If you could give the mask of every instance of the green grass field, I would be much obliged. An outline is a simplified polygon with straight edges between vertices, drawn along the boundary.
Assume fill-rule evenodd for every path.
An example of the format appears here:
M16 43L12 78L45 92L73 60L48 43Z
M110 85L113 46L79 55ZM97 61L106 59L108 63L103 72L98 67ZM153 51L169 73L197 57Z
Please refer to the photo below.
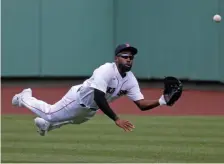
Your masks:
M126 163L135 162L147 162L151 163L157 162L161 163L176 162L212 162L224 162L224 117L197 117L195 116L189 117L135 116L123 116L123 118L128 118L136 127L134 131L130 133L125 133L114 125L112 121L105 116L97 116L87 123L80 125L69 125L51 132L46 136L42 137L37 133L33 121L32 116L10 116L2 115L2 162L74 162L128 162Z

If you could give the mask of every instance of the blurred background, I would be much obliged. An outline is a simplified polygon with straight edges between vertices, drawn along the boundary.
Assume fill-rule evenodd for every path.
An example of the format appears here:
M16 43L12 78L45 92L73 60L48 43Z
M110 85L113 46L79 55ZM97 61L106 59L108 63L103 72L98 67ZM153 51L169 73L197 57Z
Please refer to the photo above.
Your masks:
M224 18L224 0L1 0L1 119L2 125L1 134L2 162L28 162L54 162L145 162L160 163L175 162L179 163L186 162L198 162L203 163L224 162L223 152L224 136L223 126L224 74L224 25L223 20L218 23L212 20L215 14L219 14ZM67 126L51 132L45 137L38 136L33 121L34 115L26 108L16 108L11 105L11 100L14 95L25 88L32 87L34 97L52 104L56 102L74 85L81 83L92 74L93 70L106 62L113 62L115 46L122 43L129 43L138 48L139 52L134 61L133 71L137 78L145 98L150 100L159 98L162 92L163 86L162 79L166 76L175 76L182 80L185 89L180 100L172 107L162 106L150 111L142 112L129 100L123 97L110 105L121 116L130 120L136 127L133 133L125 134L99 110L99 114L90 121L80 126Z

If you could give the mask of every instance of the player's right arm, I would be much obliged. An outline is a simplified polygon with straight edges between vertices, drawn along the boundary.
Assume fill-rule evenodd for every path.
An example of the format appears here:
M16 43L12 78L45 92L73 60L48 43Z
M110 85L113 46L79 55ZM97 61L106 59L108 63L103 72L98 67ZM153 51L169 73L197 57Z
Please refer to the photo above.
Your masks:
M120 119L116 114L111 108L108 103L105 97L107 87L110 81L113 77L114 72L112 67L109 66L111 65L105 65L100 67L96 70L94 72L92 80L90 87L92 87L94 90L94 100L98 107L110 118L115 122L115 124L126 131L131 131L134 127L129 121Z

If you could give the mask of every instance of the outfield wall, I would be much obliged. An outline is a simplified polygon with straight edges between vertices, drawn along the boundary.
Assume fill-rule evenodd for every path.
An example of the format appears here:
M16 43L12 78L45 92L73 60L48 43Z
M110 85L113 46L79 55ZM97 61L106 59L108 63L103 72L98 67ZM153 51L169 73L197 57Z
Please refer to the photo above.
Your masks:
M224 0L140 0L50 0L2 0L2 77L48 77L56 76L61 77L70 76L74 77L79 76L89 76L94 68L107 61L113 60L113 54L114 48L118 43L127 42L131 43L139 48L139 54L136 60L133 70L139 79L160 78L169 75L176 76L183 79L200 80L224 81L224 31L224 23L214 23L212 20L213 15L217 13L224 14Z

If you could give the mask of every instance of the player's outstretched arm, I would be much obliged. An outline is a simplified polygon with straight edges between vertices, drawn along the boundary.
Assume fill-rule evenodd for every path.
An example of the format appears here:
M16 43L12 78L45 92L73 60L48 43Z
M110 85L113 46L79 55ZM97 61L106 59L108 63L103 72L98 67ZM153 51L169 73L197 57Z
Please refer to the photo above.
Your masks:
M152 109L157 107L161 105L173 106L179 99L181 97L183 88L182 82L178 79L174 77L170 76L169 76L164 79L164 88L162 96L158 99L160 100L153 101L145 100L142 95L138 86L139 85L135 85L129 92L129 97L134 97L132 99L137 106L143 111Z
M152 109L162 105L166 105L166 102L163 96L160 96L162 97L158 100L153 100L155 101L142 99L140 100L134 101L134 103L138 106L140 110L144 111Z
M110 118L115 122L115 124L126 131L132 131L132 129L134 128L134 124L133 126L128 120L123 120L118 117L113 111L110 107L105 97L105 93L97 89L94 89L94 99L99 108Z

